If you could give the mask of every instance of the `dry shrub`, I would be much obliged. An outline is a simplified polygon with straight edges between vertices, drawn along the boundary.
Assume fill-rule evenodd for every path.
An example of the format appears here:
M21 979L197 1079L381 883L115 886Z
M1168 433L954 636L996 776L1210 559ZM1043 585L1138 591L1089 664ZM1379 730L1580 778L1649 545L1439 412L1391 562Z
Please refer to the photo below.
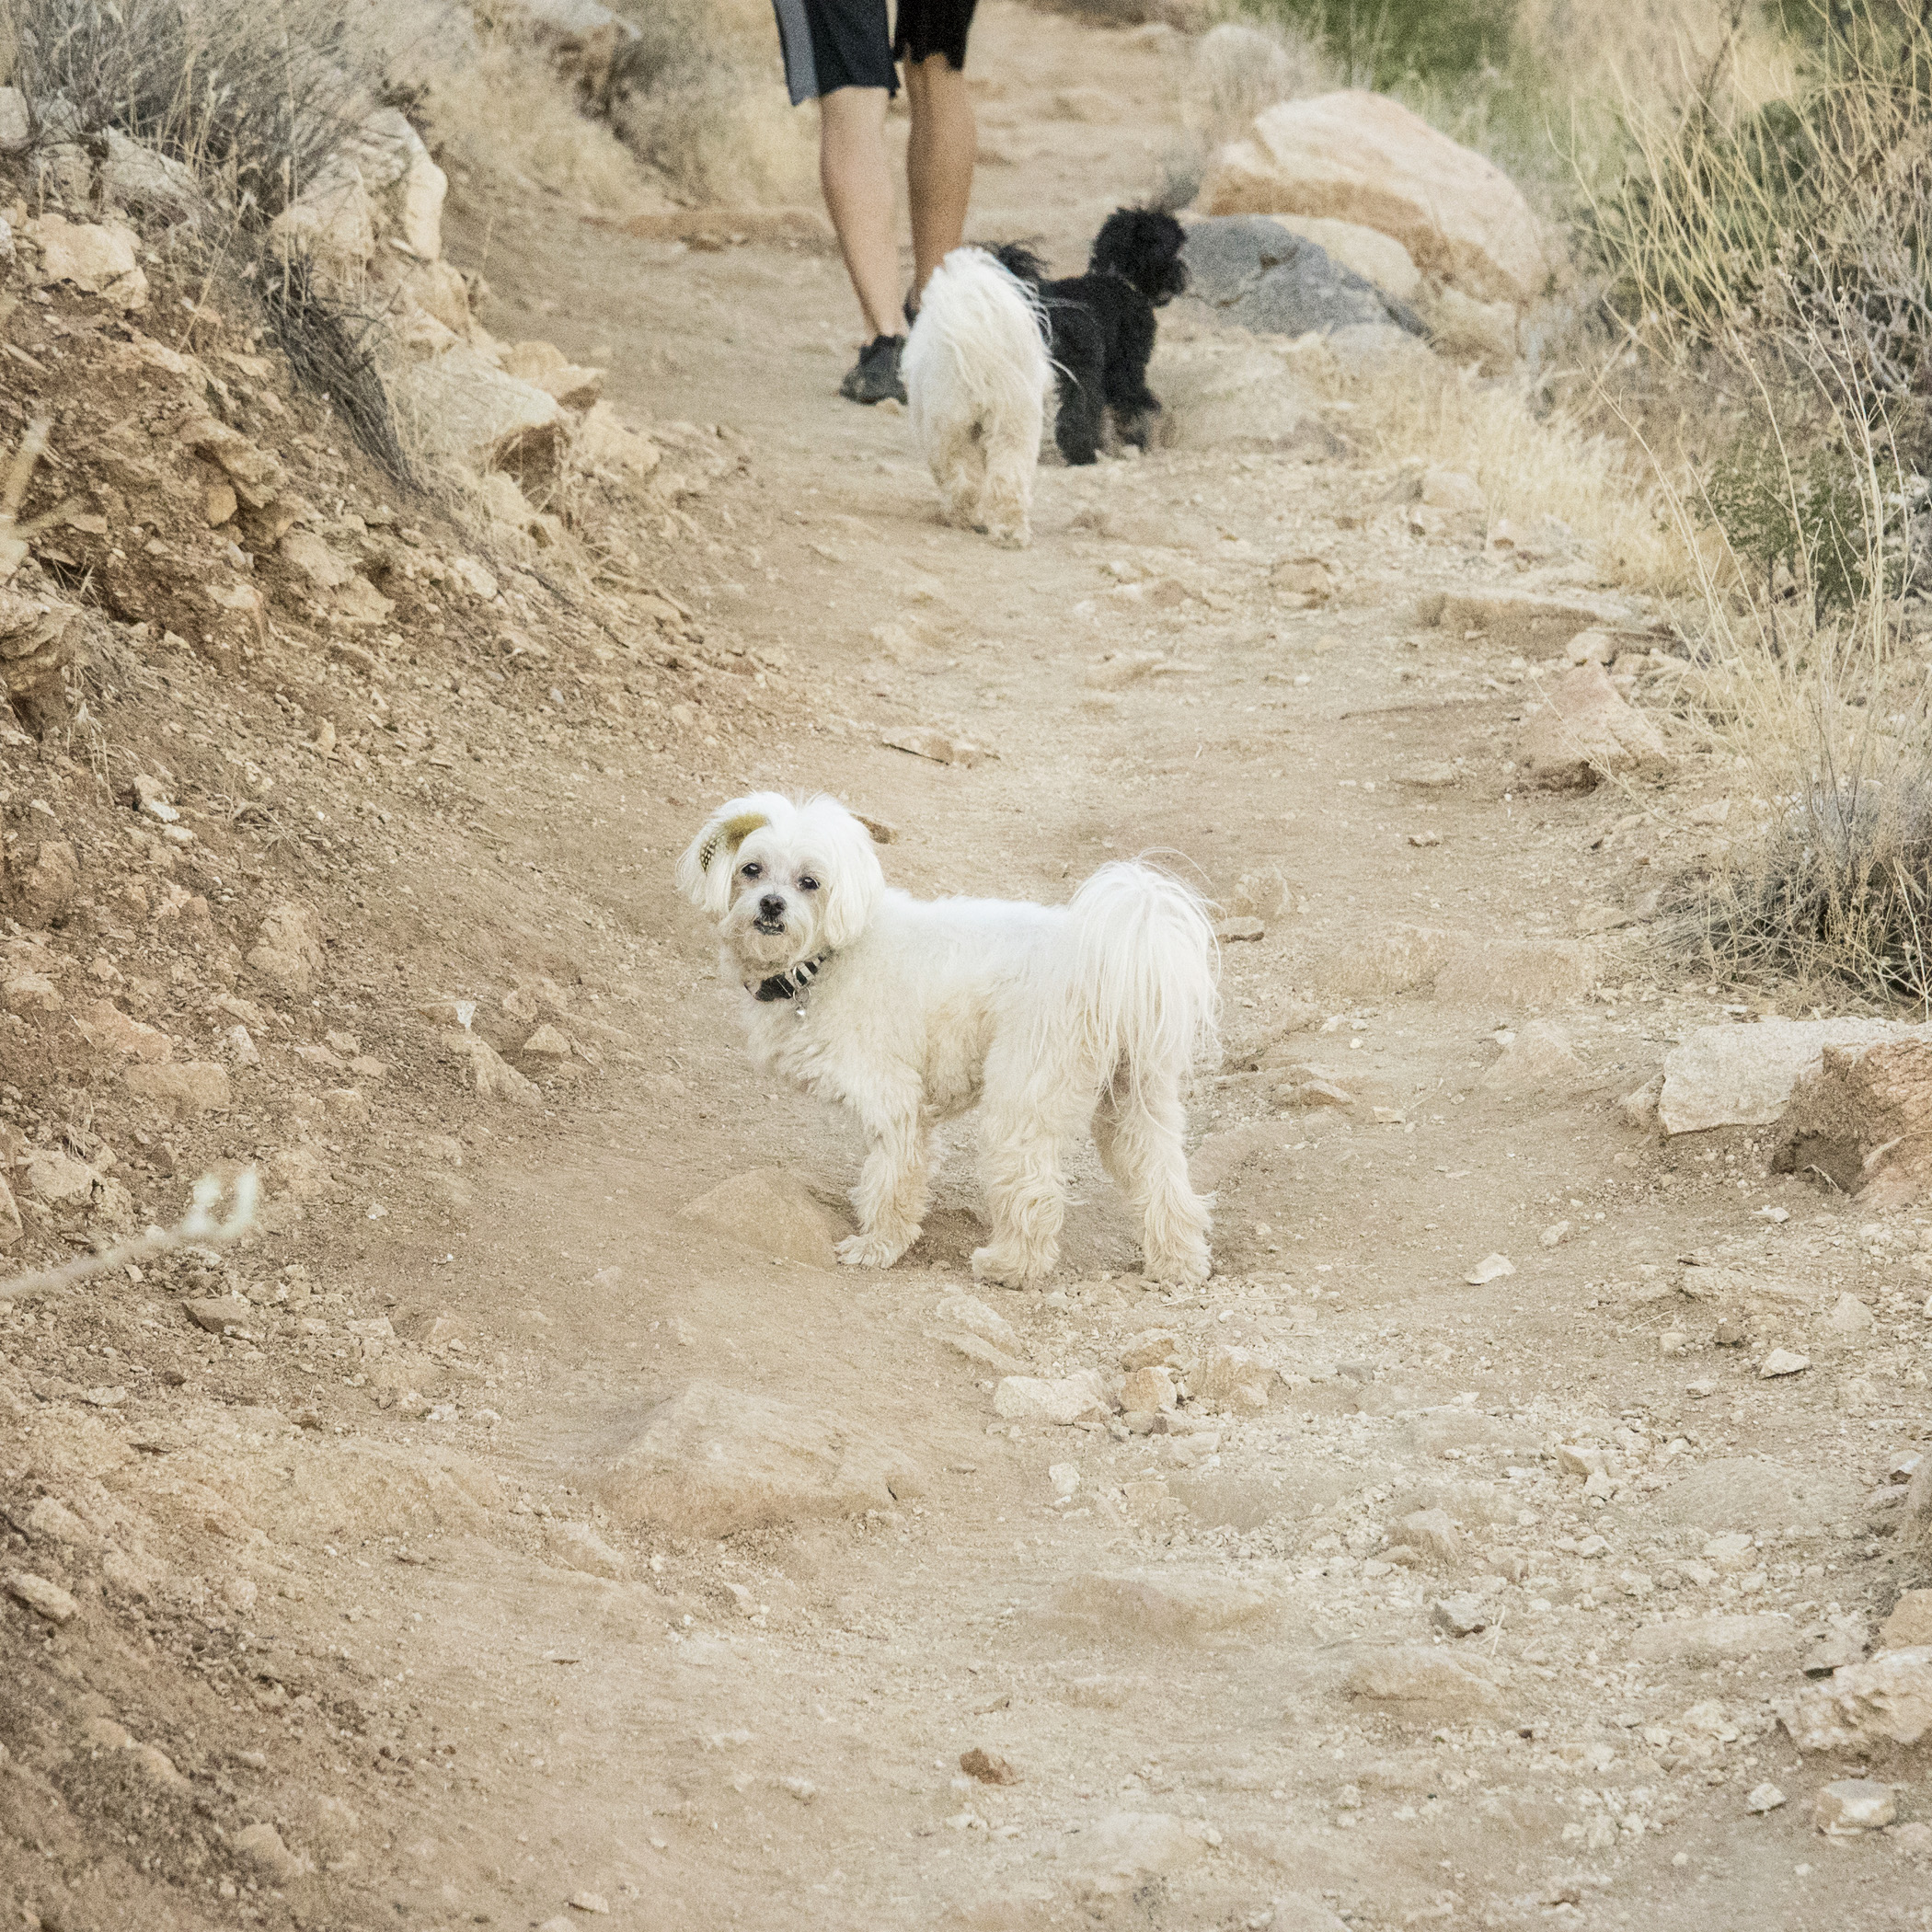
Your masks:
M614 124L630 148L661 177L676 198L694 206L782 204L810 199L816 191L816 110L791 109L784 84L779 47L769 7L746 6L742 0L635 0L625 10L640 33L621 57L615 78Z
M1704 635L1679 705L1684 714L1751 783L1753 817L1736 826L1715 873L1684 896L1681 934L1717 969L1747 978L1790 976L1932 1008L1932 679L1910 649L1903 589L1926 552L1927 516L1925 479L1913 477L1878 396L1847 381L1862 339L1851 326L1834 339L1814 338L1815 378L1829 429L1810 452L1835 449L1834 514L1821 527L1806 452L1791 450L1780 434L1777 388L1764 385L1765 443L1782 480L1781 568L1760 571L1706 502L1696 518L1717 530L1722 548L1702 577ZM1675 515L1688 527L1695 511L1680 501Z
M1182 87L1183 120L1189 131L1211 150L1247 133L1258 114L1277 102L1317 96L1341 84L1339 72L1313 36L1291 25L1227 23L1213 27L1200 41Z
M435 81L425 101L444 160L481 179L541 186L597 208L631 208L644 198L650 186L638 160L609 125L581 113L569 86L524 44L496 43L481 48L475 58L454 66Z
M1546 515L1558 519L1586 548L1604 575L1648 591L1666 593L1694 587L1696 561L1642 452L1593 426L1577 408L1542 406L1528 378L1488 379L1420 352L1399 358L1380 359L1358 374L1338 376L1334 394L1351 406L1345 427L1382 462L1420 457L1426 465L1467 472L1478 481L1492 513L1534 528Z
M0 37L12 40L14 77L42 120L42 137L69 139L113 129L190 167L214 199L247 223L272 217L313 180L375 104L378 83L344 0L296 0L270 8L239 0L0 0Z

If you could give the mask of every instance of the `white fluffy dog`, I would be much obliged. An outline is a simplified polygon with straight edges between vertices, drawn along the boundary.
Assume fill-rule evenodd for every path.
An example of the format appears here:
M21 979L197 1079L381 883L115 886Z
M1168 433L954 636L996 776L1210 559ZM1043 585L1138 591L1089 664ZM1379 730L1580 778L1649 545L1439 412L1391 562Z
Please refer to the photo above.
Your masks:
M912 427L938 488L948 522L983 530L996 540L1018 548L1029 545L1032 487L1052 374L1039 296L984 250L962 247L947 255L927 282L902 358Z
M930 1132L937 1122L978 1106L992 1239L972 1258L975 1276L1011 1286L1037 1281L1054 1268L1065 1200L1064 1161L1071 1138L1088 1122L1107 1169L1141 1216L1144 1271L1154 1280L1197 1282L1208 1275L1207 1212L1189 1182L1180 1095L1195 1064L1213 1047L1218 1002L1216 942L1200 899L1178 881L1141 863L1109 863L1084 882L1066 907L959 898L922 902L886 885L869 833L834 799L756 793L720 806L678 863L678 886L718 922L723 977L741 986L754 1060L857 1115L869 1146L853 1198L861 1228L839 1247L844 1262L888 1268L917 1239L926 1207Z

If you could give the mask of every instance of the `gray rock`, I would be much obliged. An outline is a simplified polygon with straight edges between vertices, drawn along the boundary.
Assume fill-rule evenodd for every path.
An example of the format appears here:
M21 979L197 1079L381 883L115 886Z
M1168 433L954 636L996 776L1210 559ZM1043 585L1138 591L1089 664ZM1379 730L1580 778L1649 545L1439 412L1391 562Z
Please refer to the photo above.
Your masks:
M1423 328L1412 311L1331 258L1324 249L1263 215L1205 218L1191 224L1184 251L1193 294L1225 317L1254 332L1294 336L1364 328L1402 329L1420 336Z

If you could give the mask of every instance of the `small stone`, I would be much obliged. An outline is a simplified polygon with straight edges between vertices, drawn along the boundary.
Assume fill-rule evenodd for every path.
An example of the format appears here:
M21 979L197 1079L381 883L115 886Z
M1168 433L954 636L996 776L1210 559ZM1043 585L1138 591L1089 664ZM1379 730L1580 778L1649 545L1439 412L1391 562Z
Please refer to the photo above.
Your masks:
M586 1914L608 1915L610 1909L608 1903L602 1895L587 1891L580 1891L569 1897L566 1903L571 1909Z
M586 1574L615 1580L624 1575L625 1558L588 1524L579 1522L553 1521L546 1525L544 1539L545 1556L555 1565Z
M1462 1279L1469 1285L1484 1285L1498 1279L1512 1275L1516 1271L1512 1262L1503 1254L1496 1252L1486 1257L1476 1264Z
M1112 1411L1096 1371L1087 1370L1058 1380L1012 1375L1000 1380L995 1391L995 1409L1000 1416L1012 1420L1039 1420L1064 1427L1087 1417L1103 1419Z
M1224 943L1259 941L1265 936L1265 926L1261 919L1250 916L1230 918L1218 922L1213 928L1215 937Z
M64 1589L33 1573L15 1571L6 1576L7 1593L38 1616L53 1624L65 1625L78 1613L78 1604Z
M1746 1795L1745 1807L1747 1812L1755 1815L1763 1815L1782 1806L1787 1802L1785 1794L1774 1784L1767 1781L1758 1784Z
M1435 1600L1432 1605L1432 1619L1438 1627L1455 1637L1466 1637L1478 1633L1488 1627L1489 1619L1483 1600L1473 1593L1462 1593Z
M1666 1332L1661 1339L1661 1350L1665 1356L1680 1356L1688 1353L1690 1343L1690 1337L1685 1330L1678 1329Z
M802 1804L810 1804L816 1796L817 1788L811 1780L801 1777L793 1777L779 1779L780 1786Z
M1591 1444L1568 1444L1558 1443L1554 1450L1558 1473L1587 1478L1606 1471L1609 1452Z
M282 1884L302 1875L306 1864L287 1848L274 1824L263 1821L242 1830L229 1838L230 1850L271 1883Z
M1169 1329L1156 1328L1142 1331L1132 1337L1123 1345L1120 1362L1121 1368L1129 1371L1156 1366L1176 1366L1182 1358L1181 1345L1177 1335Z
M1922 1588L1903 1593L1880 1627L1876 1647L1880 1651L1915 1648L1932 1647L1932 1589Z
M963 1753L959 1761L961 1771L983 1783L1005 1786L1019 1783L1019 1776L1007 1760L979 1747L974 1747Z
M209 1332L219 1335L232 1329L245 1331L255 1317L252 1305L243 1297L231 1295L213 1299L186 1301L181 1305L184 1312L196 1326Z
M1168 1411L1178 1408L1179 1397L1172 1372L1165 1367L1144 1367L1128 1373L1121 1385L1120 1398L1122 1409L1131 1411Z
M1896 1797L1891 1787L1869 1779L1845 1779L1828 1784L1818 1793L1813 1806L1813 1824L1830 1836L1851 1835L1889 1825L1896 1820Z
M1811 1361L1806 1356L1780 1348L1772 1351L1764 1361L1759 1372L1762 1378L1770 1379L1795 1374L1809 1369Z
M1048 1476L1056 1495L1070 1498L1078 1491L1081 1480L1081 1473L1077 1466L1070 1463L1058 1463L1049 1466Z
M966 1329L1008 1355L1023 1358L1025 1351L1021 1339L1009 1322L982 1300L968 1294L949 1295L939 1303L934 1314L938 1321Z
M1845 1293L1840 1294L1827 1319L1828 1326L1835 1332L1845 1335L1857 1335L1869 1332L1875 1325L1875 1318L1870 1308L1856 1295Z
M1416 1549L1431 1560L1443 1565L1454 1564L1461 1552L1460 1535L1445 1510L1435 1508L1417 1511L1402 1517L1389 1532L1391 1542Z
M1539 1236L1542 1247L1553 1248L1560 1245L1570 1233L1571 1224L1567 1220L1560 1220L1545 1228Z

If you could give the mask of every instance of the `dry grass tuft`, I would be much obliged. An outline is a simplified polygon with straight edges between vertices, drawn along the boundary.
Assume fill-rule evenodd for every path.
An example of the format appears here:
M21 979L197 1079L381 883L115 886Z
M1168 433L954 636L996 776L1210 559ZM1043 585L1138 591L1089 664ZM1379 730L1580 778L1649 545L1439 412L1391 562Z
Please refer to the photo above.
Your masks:
M622 57L613 119L625 142L688 206L786 205L816 194L816 110L789 106L769 6L749 7L741 0L643 0L627 9L641 34Z
M537 185L598 209L632 209L646 199L652 186L640 164L609 124L581 113L569 86L524 45L487 44L473 60L456 65L434 82L426 104L445 160L485 182L496 180L524 187Z
M1420 352L1378 362L1362 375L1336 375L1332 394L1350 406L1344 427L1380 462L1419 458L1426 465L1466 472L1480 485L1491 514L1531 527L1552 516L1568 527L1606 577L1664 595L1694 589L1697 581L1696 554L1643 453L1599 429L1572 407L1542 408L1527 378L1487 379Z

